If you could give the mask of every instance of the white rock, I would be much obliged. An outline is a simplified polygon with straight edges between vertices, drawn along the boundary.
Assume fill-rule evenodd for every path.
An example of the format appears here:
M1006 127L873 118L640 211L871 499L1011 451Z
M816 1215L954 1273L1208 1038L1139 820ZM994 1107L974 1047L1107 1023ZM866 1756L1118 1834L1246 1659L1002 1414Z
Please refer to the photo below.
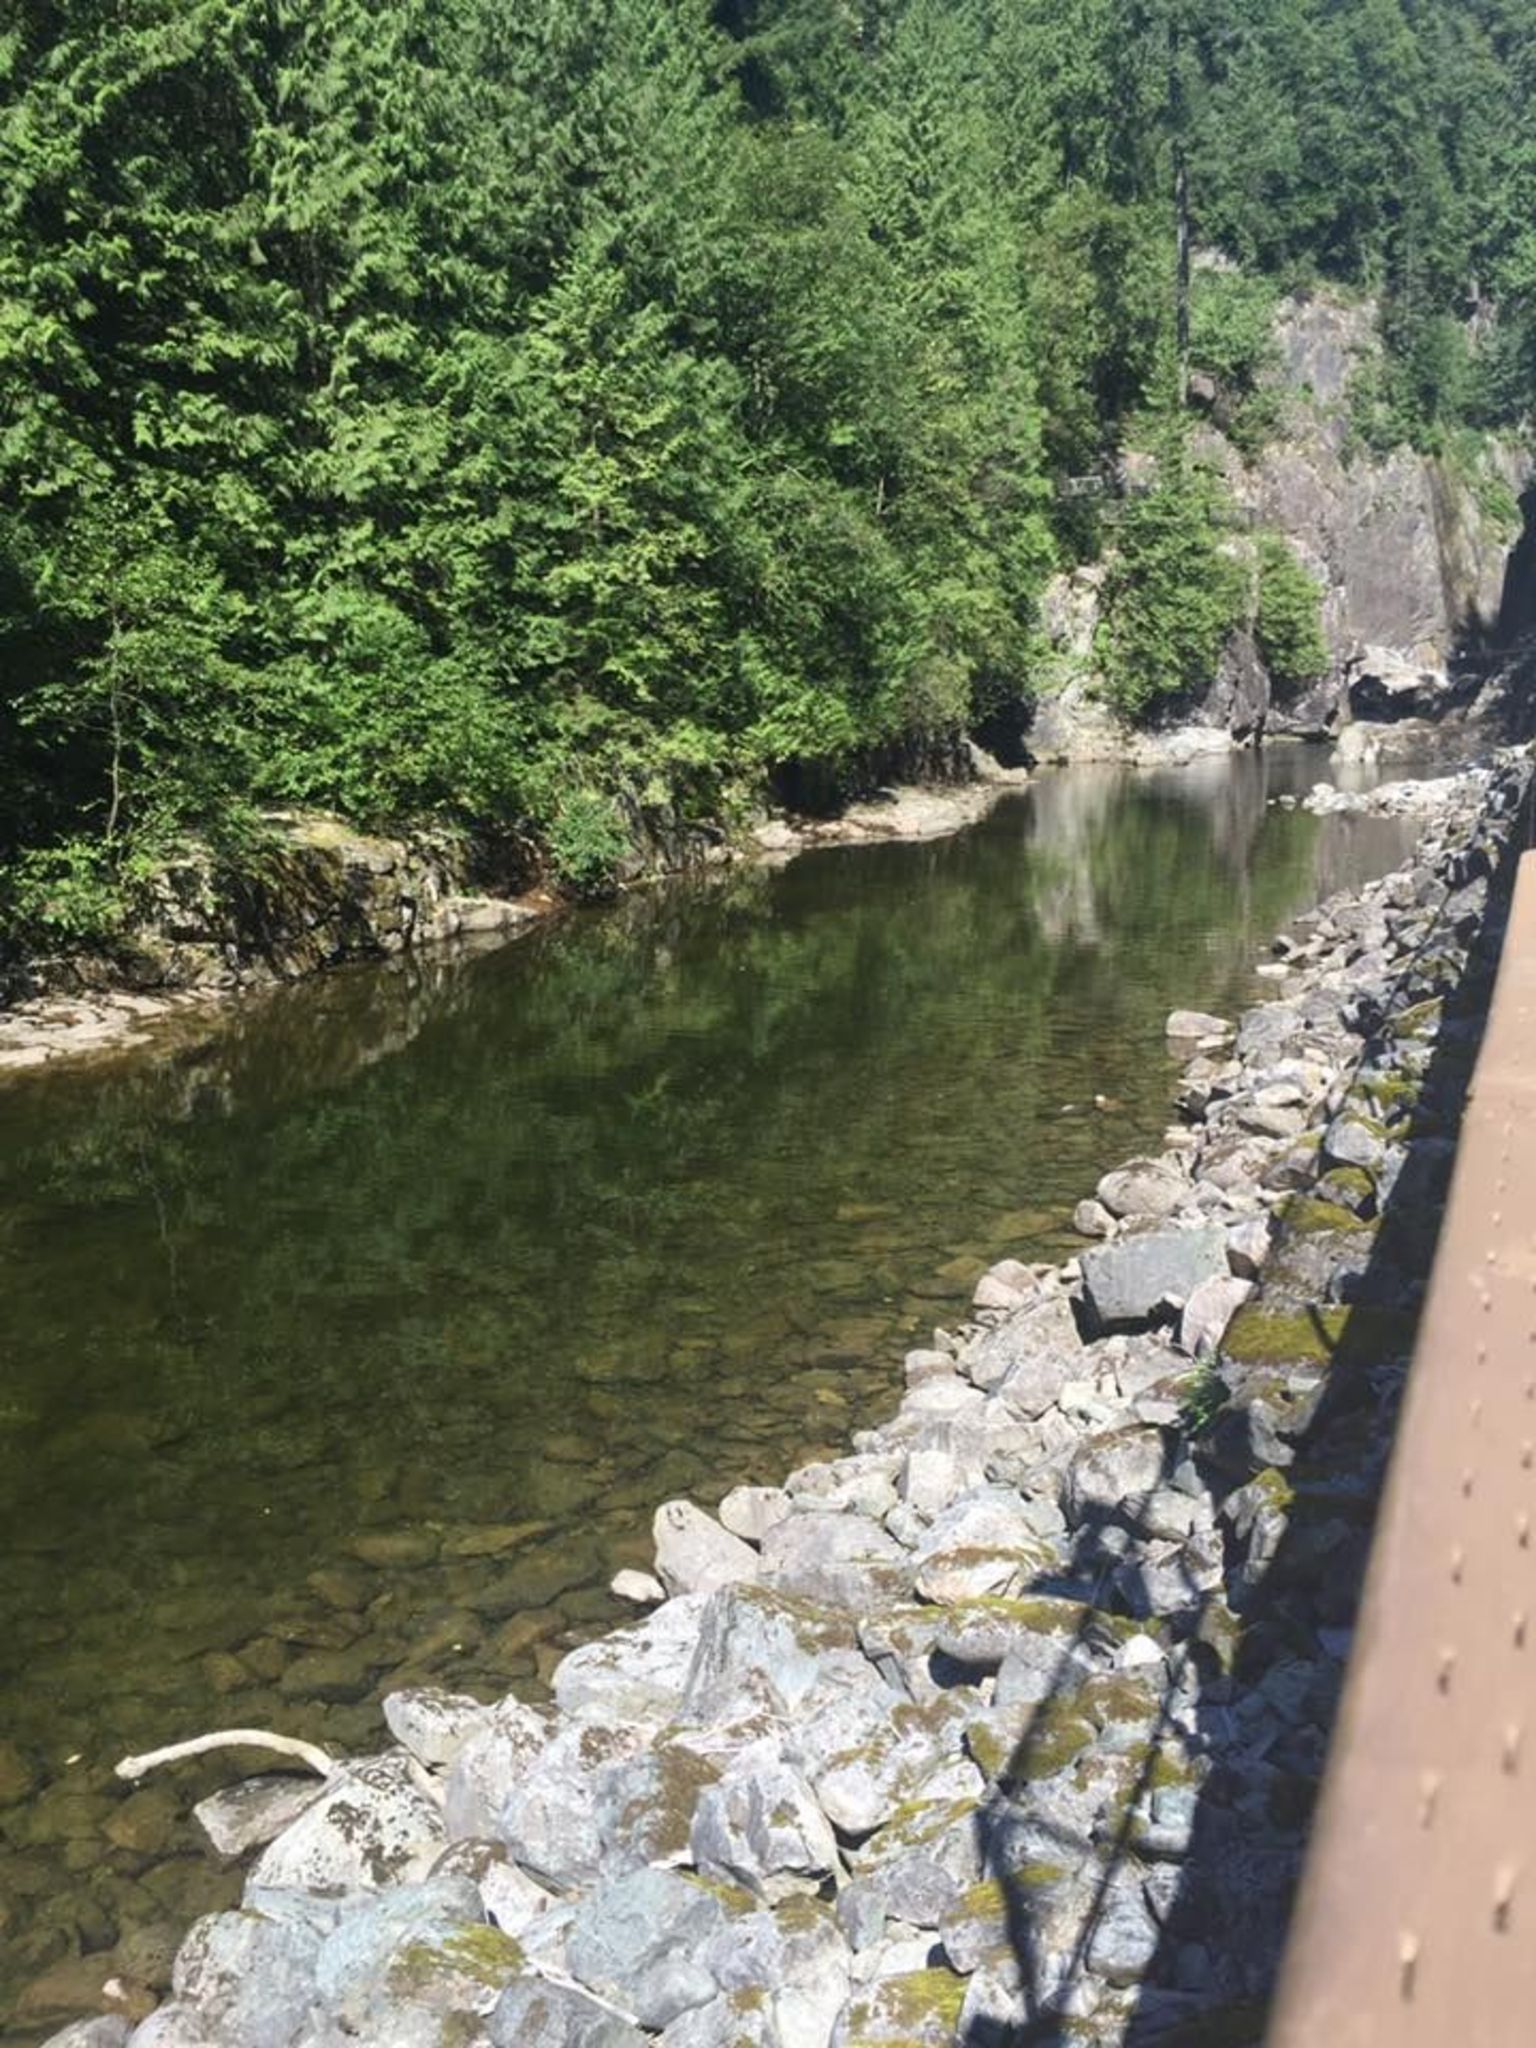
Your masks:
M680 1702L699 1637L700 1621L710 1596L699 1594L671 1598L640 1622L612 1632L570 1652L556 1668L551 1686L560 1712L578 1719L620 1720L628 1718L657 1727L673 1717Z
M217 1791L195 1804L192 1815L206 1834L216 1854L228 1860L237 1859L251 1849L269 1843L317 1799L325 1789L325 1781L316 1776L302 1777L290 1774L261 1775Z
M407 1755L396 1753L350 1763L336 1773L316 1800L264 1850L250 1876L251 1885L325 1892L375 1890L400 1879L422 1851L442 1845L445 1822L420 1766Z
M453 1694L437 1688L409 1688L386 1695L383 1704L384 1719L398 1742L423 1764L436 1770L449 1764L471 1732L486 1722L489 1711L483 1703L467 1695Z
M909 1452L904 1461L899 1483L900 1498L920 1514L930 1519L942 1510L960 1489L960 1467L952 1452L940 1449L920 1449Z
M1217 1348L1234 1313L1253 1292L1254 1282L1246 1278L1228 1277L1204 1280L1192 1290L1183 1308L1179 1328L1179 1345L1189 1356L1199 1358L1212 1354Z
M677 1499L661 1504L653 1519L657 1575L670 1593L708 1594L726 1585L752 1582L761 1569L756 1551L689 1500Z
M610 1583L610 1590L614 1596L636 1605L648 1606L659 1604L667 1598L666 1591L660 1581L651 1574L632 1568L624 1568L615 1573Z
M760 1544L768 1529L793 1510L789 1495L782 1488L762 1486L739 1486L732 1489L721 1501L718 1512L720 1522L727 1531L752 1544Z

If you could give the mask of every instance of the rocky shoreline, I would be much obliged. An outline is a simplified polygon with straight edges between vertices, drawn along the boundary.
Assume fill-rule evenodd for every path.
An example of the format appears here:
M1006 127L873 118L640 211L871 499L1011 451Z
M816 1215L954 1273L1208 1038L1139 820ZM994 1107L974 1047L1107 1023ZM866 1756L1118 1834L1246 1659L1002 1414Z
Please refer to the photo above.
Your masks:
M193 858L167 871L143 920L119 957L73 956L34 962L0 986L0 1082L9 1074L130 1051L204 1029L220 1005L351 962L385 960L432 945L498 945L571 908L569 897L541 883L507 895L471 891L463 846L445 837L385 838L356 831L335 818L291 820L281 870L239 904L228 900L203 861ZM977 747L969 755L970 779L953 783L893 786L824 818L779 812L754 828L740 845L694 838L674 847L635 880L746 859L779 866L812 846L931 839L955 833L980 818L1005 791L1028 783L1027 771L1002 769Z
M1106 1173L1077 1216L1090 1247L1062 1269L999 1264L978 1284L972 1322L909 1354L900 1410L841 1457L727 1496L714 1516L682 1500L657 1509L655 1575L624 1575L648 1617L565 1656L548 1707L413 1691L386 1700L392 1749L233 1786L197 1809L221 1855L251 1855L243 1909L199 1920L177 1956L166 2002L141 2022L143 1988L113 1981L102 2014L53 2036L53 2048L498 2048L926 2048L1007 2040L1240 2042L1257 2036L1342 1670L1375 1496L1496 938L1500 870L1531 775L1523 754L1443 782L1408 865L1298 921L1268 963L1277 996L1229 1026L1192 1012L1168 1020L1190 1055L1164 1152Z

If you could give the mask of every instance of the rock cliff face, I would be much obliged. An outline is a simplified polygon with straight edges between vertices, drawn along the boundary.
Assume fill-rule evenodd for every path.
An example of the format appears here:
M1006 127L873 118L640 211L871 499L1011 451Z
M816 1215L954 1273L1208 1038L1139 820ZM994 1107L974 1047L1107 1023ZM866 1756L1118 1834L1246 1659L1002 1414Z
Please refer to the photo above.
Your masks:
M1280 434L1250 463L1213 424L1197 430L1196 453L1222 475L1238 512L1252 526L1283 534L1323 589L1323 626L1332 657L1330 673L1299 693L1273 688L1249 632L1235 633L1204 699L1172 708L1179 724L1221 732L1240 742L1267 731L1328 735L1350 720L1439 719L1464 705L1478 681L1463 659L1495 649L1521 626L1521 572L1531 551L1510 511L1532 485L1531 451L1513 439L1484 438L1471 470L1402 446L1380 456L1356 444L1350 390L1361 370L1381 353L1373 305L1318 297L1285 301L1275 329L1283 419ZM1159 751L1168 741L1128 734L1093 698L1093 650L1101 572L1094 566L1054 580L1045 602L1044 623L1066 682L1037 713L1031 744L1045 758L1099 758Z

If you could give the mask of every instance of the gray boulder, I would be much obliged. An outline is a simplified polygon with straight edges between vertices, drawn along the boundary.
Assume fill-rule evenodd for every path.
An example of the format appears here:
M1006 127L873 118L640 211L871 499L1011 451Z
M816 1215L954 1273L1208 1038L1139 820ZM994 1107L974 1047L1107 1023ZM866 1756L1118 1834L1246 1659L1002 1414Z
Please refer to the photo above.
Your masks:
M1161 1303L1170 1298L1185 1301L1204 1280L1225 1276L1228 1271L1226 1232L1218 1226L1210 1225L1187 1230L1172 1228L1134 1235L1083 1252L1081 1262L1085 1300L1096 1323L1105 1328L1148 1321Z
M647 2038L638 2029L577 1990L524 1976L505 1989L490 2016L486 2031L493 2048L648 2048Z
M444 1826L449 1841L494 1838L496 1824L511 1787L547 1744L552 1730L547 1716L509 1696L490 1710L484 1722L465 1738L449 1766L444 1787Z
M48 2037L42 2048L123 2048L129 2039L130 2029L128 2021L119 2015L100 2015L93 2018L77 2021Z
M467 1695L453 1694L437 1688L425 1687L406 1689L386 1695L382 1703L385 1721L398 1742L429 1769L446 1768L470 1734L487 1721L489 1711L483 1703Z
M325 1782L314 1775L303 1777L292 1774L264 1774L218 1790L194 1805L193 1815L219 1857L233 1862L250 1850L272 1841L321 1795Z
M810 1512L794 1515L767 1531L762 1552L765 1580L785 1592L824 1606L857 1612L902 1595L911 1588L911 1567L906 1551L883 1527L858 1515Z
M922 1598L942 1604L1004 1592L1016 1583L1031 1580L1054 1555L1052 1547L1038 1536L1028 1509L1014 1491L1002 1487L981 1489L938 1514L917 1554L916 1589Z
M572 1925L567 1950L569 1971L581 1984L632 2013L640 2026L659 2031L689 2009L707 2004L716 1994L716 1981L701 1956L727 1919L723 1903L703 1886L671 1872L645 1870L622 1877L593 1894L579 1907Z
M697 1801L691 1833L692 1860L701 1872L741 1883L764 1897L782 1897L841 1869L836 1838L809 1785L797 1770L784 1763L771 1763L739 1772L704 1790Z
M1062 1384L1081 1373L1083 1345L1068 1298L1058 1293L1030 1303L972 1342L961 1356L960 1367L973 1386L987 1392L1002 1388L1012 1408L1026 1415L1040 1414L1055 1398Z
M1169 1474L1168 1448L1159 1429L1140 1427L1101 1433L1085 1440L1073 1455L1068 1468L1064 1507L1073 1524L1105 1516L1122 1515L1135 1521L1147 1501L1166 1485Z
M757 1551L687 1499L673 1499L658 1506L653 1519L656 1573L669 1594L711 1593L726 1585L753 1581L761 1568Z
M615 1721L633 1719L658 1728L676 1714L688 1676L708 1595L696 1594L671 1599L637 1624L608 1634L569 1653L556 1668L553 1679L554 1701L565 1716Z
M754 1698L783 1713L796 1713L821 1682L832 1660L858 1647L849 1617L766 1586L729 1588L711 1597L703 1612L678 1714L687 1725L704 1725L717 1720L744 1700ZM822 1518L796 1517L797 1523Z
M345 2033L380 2040L400 2040L409 2032L431 2030L434 2012L488 2013L519 1965L520 1954L512 1938L485 1927L483 1906L476 1886L463 1876L440 1876L347 1903L332 1933L323 1941L316 1960L315 1981L319 1999ZM397 2008L423 2004L423 2029L412 2028L409 2016Z
M598 1873L602 1847L598 1810L600 1780L608 1769L631 1759L646 1740L646 1730L635 1725L586 1720L565 1726L514 1780L500 1811L493 1832L521 1866L557 1890L570 1890L590 1883Z
M1139 1158L1101 1176L1095 1191L1097 1201L1114 1217L1140 1216L1163 1217L1175 1210L1191 1193L1190 1181L1177 1168L1162 1159Z
M174 1998L192 2007L223 2048L288 2048L300 2038L316 2000L316 1968L320 1944L314 1931L296 1922L273 1920L249 1911L209 1915L195 1922L178 1951L171 1980Z

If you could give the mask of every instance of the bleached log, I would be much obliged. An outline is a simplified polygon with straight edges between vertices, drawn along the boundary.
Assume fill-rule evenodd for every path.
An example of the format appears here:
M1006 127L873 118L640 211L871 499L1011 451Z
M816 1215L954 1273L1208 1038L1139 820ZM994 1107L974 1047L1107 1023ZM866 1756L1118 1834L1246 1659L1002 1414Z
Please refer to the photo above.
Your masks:
M255 1748L294 1759L323 1777L329 1777L337 1769L338 1760L316 1745L269 1731L241 1728L205 1734L146 1753L126 1757L116 1765L116 1776L133 1782L159 1766L227 1748Z

